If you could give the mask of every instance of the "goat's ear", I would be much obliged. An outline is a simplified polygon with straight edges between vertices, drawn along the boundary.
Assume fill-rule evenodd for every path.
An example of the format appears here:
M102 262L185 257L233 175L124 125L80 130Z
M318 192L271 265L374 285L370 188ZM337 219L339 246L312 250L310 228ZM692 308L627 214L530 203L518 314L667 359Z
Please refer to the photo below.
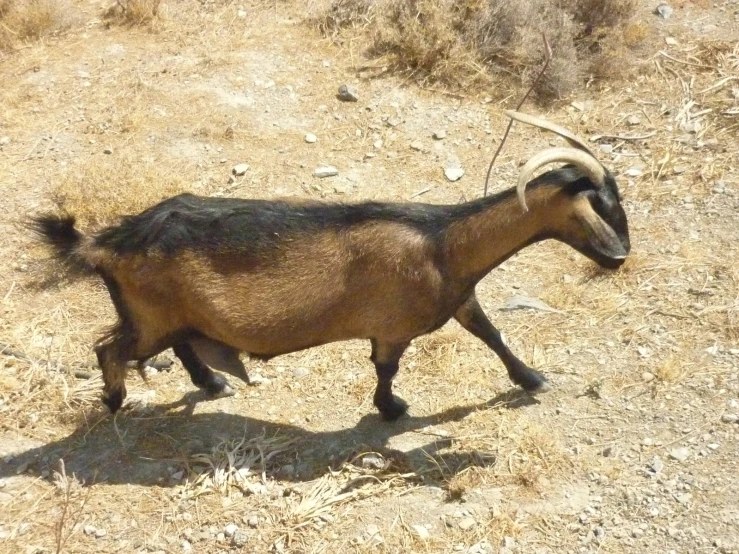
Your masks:
M625 249L621 241L611 226L602 219L595 211L586 197L581 197L576 201L574 213L576 218L582 225L586 234L591 247L603 255L615 259L622 259L626 257L628 253Z

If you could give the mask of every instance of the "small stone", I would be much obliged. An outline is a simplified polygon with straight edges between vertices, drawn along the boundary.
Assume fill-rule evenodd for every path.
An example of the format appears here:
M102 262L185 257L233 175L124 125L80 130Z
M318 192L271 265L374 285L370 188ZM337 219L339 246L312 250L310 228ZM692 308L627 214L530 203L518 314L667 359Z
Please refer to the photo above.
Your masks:
M10 142L10 138L7 136L2 136L4 137L0 138L0 147L6 146Z
M373 147L376 149L378 149L382 148L383 144L383 142L380 138L373 143Z
M310 373L308 369L302 367L298 367L293 370L293 374L296 379L300 379L309 375Z
M684 173L689 170L689 166L687 165L681 164L673 167L673 172L675 175L679 175Z
M444 169L444 174L447 179L452 182L458 181L463 176L465 172L462 168L458 167L448 167Z
M719 448L719 444L715 443L711 443L707 445L708 448L715 451L716 450Z
M413 150L418 151L422 151L423 149L423 145L420 141L415 141L410 143L410 148Z
M614 452L613 447L609 446L608 446L602 451L602 455L605 457L612 457Z
M613 145L611 144L600 144L599 147L600 150L605 153L612 153L613 149Z
M436 131L432 135L435 140L442 140L446 138L447 137L447 133L445 130L441 129Z
M675 498L679 503L685 506L689 505L692 500L692 494L690 493L683 493L685 494L677 495Z
M420 539L425 540L426 540L431 537L428 528L424 525L413 525L412 527L413 529Z
M678 45L678 41L673 37L667 36L669 37L665 37L665 42L667 45L674 46Z
M655 457L652 462L651 467L650 469L656 474L657 474L661 473L664 468L664 464L659 457Z
M674 10L666 3L663 3L656 7L655 13L661 17L662 19L667 20L672 16Z
M87 525L83 527L83 533L86 535L95 535L95 534L97 530L93 525Z
M237 12L237 16L242 19L246 18L247 17L247 13L245 10L241 9L240 8Z
M458 526L461 530L466 531L471 529L476 526L476 522L473 518L469 517L465 517L458 522Z
M670 451L669 456L673 459L679 462L685 462L689 458L690 454L690 449L683 447L677 448Z
M642 537L644 535L644 531L642 529L638 528L634 528L631 532L632 537L637 539Z
M232 540L232 544L234 547L241 548L245 546L248 542L248 536L245 532L241 531L236 531L233 535Z
M224 528L224 532L226 536L231 537L238 531L238 526L232 523L230 524L229 524Z
M271 382L270 379L264 377L260 374L255 374L252 376L250 376L249 381L251 385L259 385L268 384Z
M257 515L252 515L247 519L247 523L249 527L253 528L257 528L259 525L259 519Z
M721 421L724 423L738 423L739 421L739 415L726 413L728 414L722 414Z
M626 120L628 124L633 126L641 124L641 120L638 116L634 115L629 115Z
M362 458L362 467L366 469L383 469L385 465L384 459L380 456L376 454L368 454Z
M106 147L105 149L104 147L103 153L109 155L113 153L113 152L112 148L108 147Z
M305 142L311 144L316 143L318 139L316 135L312 133L307 133L304 137Z
M181 480L184 476L184 470L179 470L172 474L171 477L172 480L177 481Z
M642 376L643 381L647 382L651 382L655 377L655 375L649 372L644 372L643 371Z
M232 170L232 174L235 176L242 176L248 171L249 167L249 165L245 163L235 165Z
M337 176L339 173L338 169L332 166L322 166L314 170L313 174L315 177L322 178Z
M651 446L655 443L654 442L651 438L645 437L647 438L642 439L641 444L643 446Z
M339 87L338 92L338 98L343 101L350 102L355 102L359 100L354 89L345 84L344 84Z
M183 540L181 544L181 547L184 552L190 552L192 551L192 547L191 543L187 540Z
M637 177L642 175L643 174L643 170L637 167L631 167L625 171L625 175L631 177Z

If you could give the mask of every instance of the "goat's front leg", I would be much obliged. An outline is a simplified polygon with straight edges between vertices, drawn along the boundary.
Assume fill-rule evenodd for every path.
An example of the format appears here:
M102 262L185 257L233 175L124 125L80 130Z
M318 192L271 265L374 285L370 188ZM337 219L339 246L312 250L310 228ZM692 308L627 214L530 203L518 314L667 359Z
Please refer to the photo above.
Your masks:
M374 403L385 420L392 421L396 420L406 413L408 407L407 403L400 398L392 394L392 382L399 368L399 360L410 342L391 344L372 339L371 341L372 347L371 360L375 366L378 381L374 397Z
M531 394L546 392L550 387L545 377L539 372L529 367L514 355L503 342L502 338L499 332L490 321L484 312L473 294L457 311L453 317L468 331L480 339L496 353L505 366L512 381Z

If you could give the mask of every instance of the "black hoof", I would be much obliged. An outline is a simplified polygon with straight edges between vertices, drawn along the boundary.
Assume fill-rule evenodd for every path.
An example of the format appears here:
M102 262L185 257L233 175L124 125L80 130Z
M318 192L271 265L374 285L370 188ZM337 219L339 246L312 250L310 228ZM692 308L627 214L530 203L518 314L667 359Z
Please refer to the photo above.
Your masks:
M545 377L539 372L531 368L525 366L519 370L513 380L516 384L521 386L526 392L533 395L541 393L548 392L552 388Z
M119 389L110 393L103 393L103 402L108 408L113 415L121 408L125 396L122 390Z
M204 387L208 397L214 399L233 396L237 393L230 385L227 379L220 375L213 373L212 377Z
M394 421L398 419L406 413L408 408L408 404L405 401L398 397L393 395L391 399L381 402L375 403L382 417L386 421Z

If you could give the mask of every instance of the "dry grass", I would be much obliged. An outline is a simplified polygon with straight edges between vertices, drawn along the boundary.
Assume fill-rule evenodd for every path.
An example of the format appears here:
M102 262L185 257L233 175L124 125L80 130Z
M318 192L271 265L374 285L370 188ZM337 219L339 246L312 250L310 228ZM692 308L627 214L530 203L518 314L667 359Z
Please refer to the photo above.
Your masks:
M130 26L143 26L150 25L160 16L160 6L161 0L116 0L116 4L106 11L104 15L105 19L111 24Z
M646 25L632 23L639 3L635 0L601 0L586 2L572 0L523 2L493 1L416 0L412 2L397 0L334 0L329 2L314 2L311 7L311 20L324 34L336 37L346 28L363 28L370 56L386 58L393 67L425 80L438 81L457 87L480 83L500 85L500 79L504 78L517 85L527 82L543 60L539 30L545 28L554 51L554 60L536 92L545 95L563 96L575 89L587 78L616 75L629 65L629 48L641 42L646 36ZM623 60L619 68L613 69L614 60Z
M106 157L92 160L67 172L53 189L52 198L59 209L74 214L84 226L99 227L115 222L120 216L137 213L170 196L189 190L189 186L178 173L176 167L163 167L153 164L143 164L137 160L102 155Z
M0 0L0 52L11 51L19 44L40 39L57 31L64 29L68 24L67 10L68 6L63 2L56 0Z

